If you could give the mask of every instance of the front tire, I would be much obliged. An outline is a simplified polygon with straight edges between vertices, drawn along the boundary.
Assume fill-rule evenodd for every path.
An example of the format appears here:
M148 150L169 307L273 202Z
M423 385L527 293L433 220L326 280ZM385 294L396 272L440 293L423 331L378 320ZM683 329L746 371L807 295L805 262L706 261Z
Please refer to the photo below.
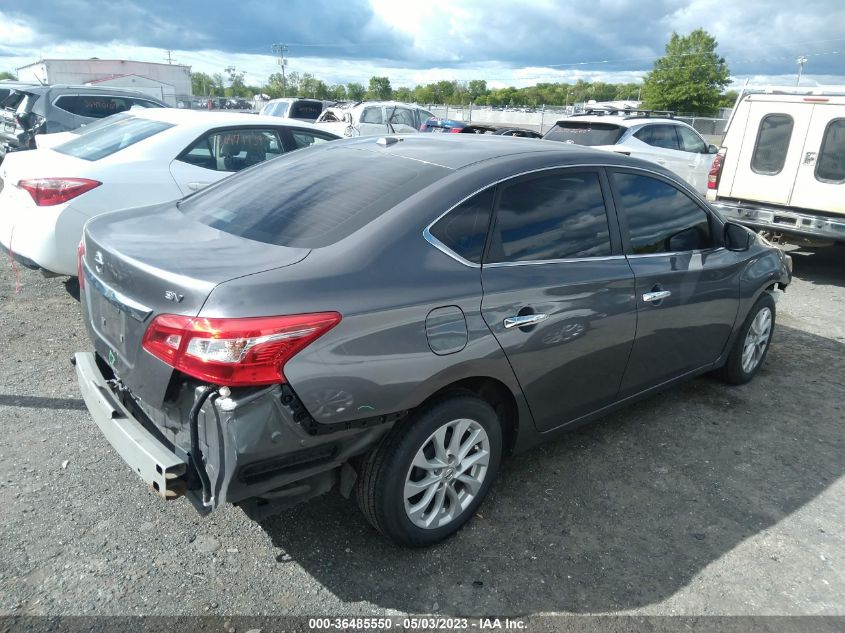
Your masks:
M502 452L502 431L498 416L488 403L472 395L455 395L435 402L398 423L378 446L363 458L356 487L358 504L368 521L385 536L404 546L417 547L432 545L457 532L473 515L487 494L498 471Z
M717 373L720 378L730 384L738 385L748 383L759 370L763 364L767 355L774 329L776 312L774 299L769 292L764 292L751 309L742 326L725 364Z

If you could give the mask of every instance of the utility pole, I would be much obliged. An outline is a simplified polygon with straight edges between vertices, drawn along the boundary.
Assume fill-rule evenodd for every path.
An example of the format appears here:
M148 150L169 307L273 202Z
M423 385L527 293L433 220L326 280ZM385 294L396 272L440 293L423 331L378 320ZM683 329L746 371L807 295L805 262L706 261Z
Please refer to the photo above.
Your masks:
M172 58L172 52L171 50L167 50L167 57L166 57L168 64L172 64L174 60Z
M809 60L805 55L801 55L796 60L799 66L799 70L796 85L797 87L800 83L801 77L802 77L804 64Z
M272 45L273 52L277 53L279 57L278 63L281 67L282 71L283 83L283 97L286 96L286 87L285 66L287 65L287 61L285 54L288 50L288 46L285 44L277 43Z

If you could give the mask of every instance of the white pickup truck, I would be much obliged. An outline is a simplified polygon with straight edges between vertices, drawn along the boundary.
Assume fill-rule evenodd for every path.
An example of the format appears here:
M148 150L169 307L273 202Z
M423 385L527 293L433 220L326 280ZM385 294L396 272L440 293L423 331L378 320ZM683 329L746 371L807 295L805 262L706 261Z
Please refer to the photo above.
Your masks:
M737 101L722 144L709 175L707 197L726 217L757 230L819 242L845 242L845 88L766 87L750 89L744 88Z

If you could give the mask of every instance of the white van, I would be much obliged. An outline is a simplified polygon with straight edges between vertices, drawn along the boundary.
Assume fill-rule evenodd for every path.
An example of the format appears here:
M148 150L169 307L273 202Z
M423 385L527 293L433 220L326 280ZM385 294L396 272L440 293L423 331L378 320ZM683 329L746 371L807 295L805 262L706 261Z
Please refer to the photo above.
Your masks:
M722 144L709 174L707 197L725 216L752 228L773 233L826 241L845 241L845 88L793 88L744 89L738 98Z

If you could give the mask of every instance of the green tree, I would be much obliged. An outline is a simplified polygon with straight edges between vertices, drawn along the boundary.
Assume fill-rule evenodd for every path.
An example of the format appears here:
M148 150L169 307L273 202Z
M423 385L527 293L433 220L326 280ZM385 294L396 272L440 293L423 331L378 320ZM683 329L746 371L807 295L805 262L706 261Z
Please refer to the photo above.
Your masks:
M195 95L199 95L206 96L210 94L212 89L215 84L214 79L208 74L201 72L191 72L192 93Z
M404 87L400 87L393 90L393 96L397 101L408 102L413 100L411 89Z
M225 92L225 84L223 75L220 73L215 73L212 77L213 84L211 88L211 95L216 96L224 96Z
M467 89L471 100L478 102L479 98L487 95L487 87L486 80L470 80Z
M348 99L355 101L362 101L365 97L366 93L366 89L362 84L358 83L347 83L346 87L346 91Z
M16 75L8 71L3 71L1 72L0 73L0 80L10 79L13 80L17 79Z
M392 92L389 77L380 77L372 76L369 81L369 88L367 92L368 99L386 100L391 98Z
M729 71L724 58L716 54L717 40L700 27L684 37L673 32L665 50L666 54L655 62L653 70L646 75L643 87L643 100L646 107L661 110L672 110L684 113L711 114L718 108L722 92L729 83Z
M719 102L718 107L723 108L732 108L735 106L739 93L734 90L729 90L721 96Z

